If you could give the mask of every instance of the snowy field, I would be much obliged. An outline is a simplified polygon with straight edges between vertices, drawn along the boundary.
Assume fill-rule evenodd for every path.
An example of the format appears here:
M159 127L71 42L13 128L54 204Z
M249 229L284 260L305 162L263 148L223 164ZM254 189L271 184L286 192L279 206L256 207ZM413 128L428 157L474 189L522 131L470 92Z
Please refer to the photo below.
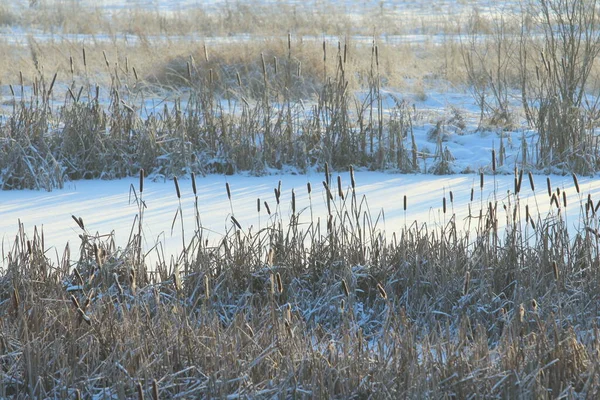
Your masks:
M61 257L66 243L70 244L72 254L76 257L78 253L80 230L70 216L81 217L90 234L114 234L117 246L124 246L127 242L138 211L131 188L137 192L138 178L132 178L114 181L80 181L67 183L65 189L48 192L23 190L0 193L0 229L5 252L14 239L20 220L28 236L32 236L34 227L43 228L49 258ZM509 192L514 193L514 175L484 175L484 189L480 191L480 176L475 174L441 176L427 175L405 175L376 172L355 172L357 197L365 199L374 221L378 221L378 228L390 237L415 221L433 227L445 225L455 214L458 227L467 230L469 210L476 216L483 205L484 213L489 203L498 201L498 210L509 203ZM296 193L296 210L301 213L300 223L306 227L310 221L310 208L312 204L314 220L326 221L326 200L322 174L315 173L308 175L274 175L261 177L212 175L197 178L199 213L206 238L215 243L233 226L230 216L234 216L246 232L249 228L254 232L280 217L285 223L291 214L291 191ZM179 205L173 181L152 182L146 179L143 196L146 207L143 226L146 252L159 242L163 244L166 255L177 255L182 251L181 222L178 215L173 224ZM558 189L567 193L566 219L572 234L584 228L581 221L582 206L590 193L592 199L600 199L600 183L597 179L579 178L580 194L576 193L572 176L550 176L553 191ZM525 174L520 195L520 212L523 217L527 205L534 218L556 215L556 207L549 203L546 175L534 175L536 192L531 191L529 180ZM180 183L183 218L188 241L195 230L194 197L190 179L181 179ZM342 200L337 195L337 174L333 174L332 184L335 197L334 205L340 207ZM340 173L345 194L350 190L350 177L348 173ZM276 205L274 190L280 182L281 188L280 207ZM506 223L506 213L499 210L499 224ZM231 204L226 194L226 182L231 186ZM310 200L307 191L307 183L311 183L313 190ZM273 214L268 215L264 206L266 200ZM407 196L407 211L403 209L403 196ZM257 199L261 200L261 213L257 212ZM447 202L446 214L443 213L443 197ZM472 187L474 191L473 203L470 199ZM450 191L454 199L450 203ZM150 253L149 260L156 258Z

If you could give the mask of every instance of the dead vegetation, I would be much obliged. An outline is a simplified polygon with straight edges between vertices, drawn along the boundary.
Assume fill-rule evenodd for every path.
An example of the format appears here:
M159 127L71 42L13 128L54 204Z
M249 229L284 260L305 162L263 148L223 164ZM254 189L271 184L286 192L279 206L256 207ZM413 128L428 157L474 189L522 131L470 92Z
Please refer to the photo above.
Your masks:
M199 397L399 398L483 397L488 398L594 398L599 394L597 320L598 262L597 206L582 193L572 207L581 207L580 231L569 237L561 214L567 205L556 199L556 191L536 193L517 172L514 192L504 202L488 204L475 193L468 205L455 204L451 193L444 200L444 223L424 224L415 221L391 237L382 230L382 215L372 215L366 197L356 192L354 178L348 185L326 173L321 191L328 206L326 215L313 215L312 209L296 210L292 193L291 214L284 220L280 186L272 199L257 199L257 210L268 222L258 231L244 229L237 221L232 208L228 232L215 243L207 243L199 217L196 232L189 232L184 251L178 257L165 257L156 246L157 262L148 265L140 240L144 209L154 207L143 200L143 171L139 187L132 189L140 206L127 247L115 249L111 236L92 235L82 218L74 215L74 226L81 231L80 250L66 248L61 259L51 261L52 250L44 248L43 232L37 230L29 237L22 226L10 248L5 248L0 283L0 357L3 367L0 377L0 395L21 398L70 397L160 398ZM539 202L552 201L554 211L543 217L519 202L525 190ZM474 210L468 219L471 230L461 231L451 210L462 205ZM297 223L300 213L311 213L310 224ZM498 229L499 218L508 220L506 230Z

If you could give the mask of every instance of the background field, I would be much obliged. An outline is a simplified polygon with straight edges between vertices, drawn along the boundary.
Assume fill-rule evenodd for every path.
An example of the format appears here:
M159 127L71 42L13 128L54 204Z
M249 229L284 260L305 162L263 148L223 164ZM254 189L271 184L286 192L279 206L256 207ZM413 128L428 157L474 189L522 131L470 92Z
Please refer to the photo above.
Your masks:
M0 222L0 397L31 398L597 398L600 391L598 322L600 298L598 211L597 56L600 49L595 2L572 0L491 3L480 1L406 2L282 1L70 1L32 0L0 5Z

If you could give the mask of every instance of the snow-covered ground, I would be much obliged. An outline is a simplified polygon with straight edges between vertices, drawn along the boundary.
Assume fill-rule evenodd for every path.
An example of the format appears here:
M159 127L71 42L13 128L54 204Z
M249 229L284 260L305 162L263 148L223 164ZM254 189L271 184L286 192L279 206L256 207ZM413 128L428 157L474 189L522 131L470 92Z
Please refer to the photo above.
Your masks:
M68 183L64 189L51 192L29 191L0 192L0 230L5 252L14 239L20 221L31 238L34 226L43 227L46 248L55 247L47 255L52 257L61 256L65 245L69 241L72 254L76 257L80 241L78 235L82 232L70 216L81 217L90 233L108 234L114 231L117 246L125 246L138 211L130 191L131 187L138 188L138 179L132 178L114 181L80 181ZM507 193L513 191L514 179L512 175L485 175L484 189L480 192L480 177L476 174L467 174L443 176L423 175L403 175L364 171L355 173L358 198L365 197L374 221L380 216L378 226L389 236L415 221L432 227L444 225L455 213L458 227L467 228L471 188L475 189L471 209L477 215L481 206L497 200L500 224L505 220L501 205L508 204ZM314 219L326 220L326 205L322 173L308 175L276 175L260 177L211 175L197 178L198 200L201 222L209 240L217 241L232 226L231 217L232 213L246 231L250 228L255 232L270 222L263 204L259 215L256 208L257 198L268 202L273 216L277 211L285 222L291 213L291 190L295 190L297 211L302 213L300 223L310 221L310 207L312 203ZM145 249L150 249L158 239L165 245L165 253L177 255L182 249L180 218L176 219L173 232L171 228L179 205L173 181L153 182L146 180L142 196L147 206L144 216ZM600 181L588 178L579 178L581 194L577 195L571 176L550 176L553 189L559 188L567 193L567 223L572 231L582 228L580 204L587 199L588 192L594 200L600 198ZM546 176L538 175L534 176L536 192L532 192L525 174L520 195L521 215L525 215L525 206L529 205L532 214L546 216L551 209L546 184ZM194 233L194 199L190 179L181 179L180 183L186 240ZM281 205L277 208L273 190L278 185L281 180ZM346 172L340 174L345 190L350 188L350 175ZM226 182L231 186L231 205L227 199ZM308 197L307 182L313 186L312 201ZM407 212L403 211L403 198L407 195ZM447 213L443 214L443 196L447 202ZM336 196L334 203L339 208L341 200ZM336 182L338 174L334 173L332 182ZM451 190L454 203L449 203Z

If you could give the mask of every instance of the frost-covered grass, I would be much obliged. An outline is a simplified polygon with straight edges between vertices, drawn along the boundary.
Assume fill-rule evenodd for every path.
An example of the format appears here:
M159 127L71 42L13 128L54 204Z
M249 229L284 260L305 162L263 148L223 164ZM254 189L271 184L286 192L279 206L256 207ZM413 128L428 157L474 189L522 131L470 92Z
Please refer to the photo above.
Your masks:
M259 228L248 228L237 220L244 218L234 205L235 187L222 188L227 230L218 241L203 225L202 181L179 183L171 191L175 205L171 219L175 232L183 225L182 208L193 198L194 229L185 229L180 237L185 248L177 257L164 254L160 245L153 251L161 255L151 264L143 247L145 221L154 207L146 181L132 183L133 204L139 206L126 247L115 248L112 235L100 235L79 216L74 215L71 224L80 234L80 249L74 244L55 262L47 250L41 229L28 236L21 227L13 244L4 248L7 265L0 276L1 352L4 369L0 381L0 395L28 397L141 398L140 392L153 398L216 397L397 398L484 397L488 398L547 397L595 398L598 394L597 315L599 286L596 205L586 197L585 184L573 181L568 204L554 200L560 188L531 187L527 174L497 203L478 198L493 181L474 182L472 196L459 196L468 213L464 220L457 218L458 199L449 191L439 211L444 223L409 223L395 227L396 235L383 230L384 215L372 209L353 173L340 187L335 174L321 176L325 183L284 195L285 181L275 187L273 195L251 205L263 219ZM578 215L576 230L566 229L569 210ZM408 192L407 214L415 207ZM189 194L183 206L179 198L184 192ZM463 230L463 221L473 229ZM550 202L551 212L542 211Z
M28 192L0 194L2 249L0 276L0 397L37 398L540 398L597 398L600 390L598 356L599 248L597 188L593 180L578 180L571 170L593 175L598 168L597 109L592 90L597 76L595 19L589 11L561 23L561 1L531 2L532 9L490 7L487 2L439 2L434 6L445 14L437 18L429 3L347 2L234 3L215 1L198 8L195 2L139 1L130 9L115 1L30 1L31 7L0 6L1 50L0 188L56 190L38 201ZM572 33L586 31L591 41L582 44ZM566 174L568 182L554 175L546 182L540 173ZM440 178L413 173L456 174ZM98 179L126 178L106 185ZM466 13L463 4L481 6ZM544 16L544 4L555 7Z

